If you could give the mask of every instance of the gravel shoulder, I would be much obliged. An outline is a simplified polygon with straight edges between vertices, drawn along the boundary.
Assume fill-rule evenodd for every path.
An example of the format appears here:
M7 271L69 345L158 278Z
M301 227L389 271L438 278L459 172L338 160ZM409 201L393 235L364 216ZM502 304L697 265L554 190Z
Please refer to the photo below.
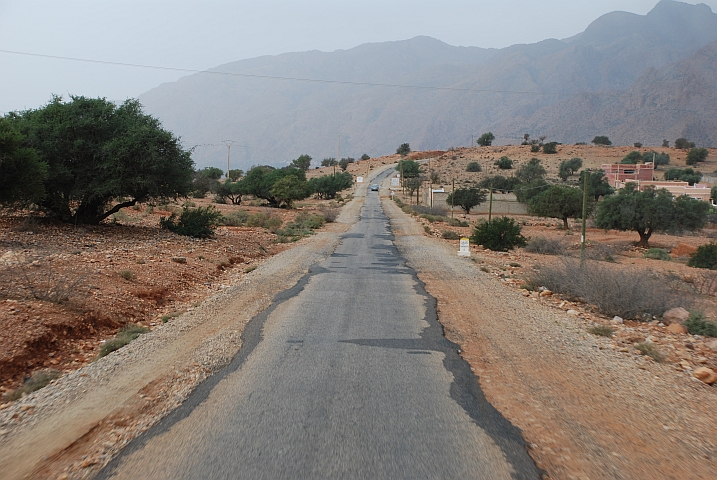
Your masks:
M472 367L488 400L522 432L530 447L530 454L549 479L648 479L655 478L696 479L713 478L717 465L716 389L678 371L668 364L657 364L647 357L627 355L612 348L612 341L587 333L590 322L581 315L570 315L552 301L526 297L494 276L480 270L477 263L457 256L457 247L425 235L423 225L402 212L393 202L385 198L382 205L389 216L399 250L426 285L426 290L437 299L439 318L449 339L461 345L463 356ZM473 253L479 262L481 253Z
M295 285L311 265L329 256L340 241L340 236L357 220L366 190L365 183L356 189L355 198L344 207L340 217L323 232L300 241L292 248L267 259L253 271L173 321L171 326L161 325L123 348L93 363L60 378L47 387L10 404L4 404L0 413L0 470L4 479L35 478L90 478L126 444L180 404L200 382L229 363L241 346L241 334L248 321L270 305L275 295ZM384 168L378 168L372 174L377 174Z

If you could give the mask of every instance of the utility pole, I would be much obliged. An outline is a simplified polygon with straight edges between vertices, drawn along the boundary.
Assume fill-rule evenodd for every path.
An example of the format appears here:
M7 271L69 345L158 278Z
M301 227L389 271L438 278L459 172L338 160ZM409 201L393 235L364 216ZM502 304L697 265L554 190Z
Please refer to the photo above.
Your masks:
M586 227L587 200L588 198L588 181L590 173L588 170L584 170L585 175L584 184L583 204L582 215L582 229L581 242L580 259L580 263L581 267L583 266L585 245Z
M455 179L453 179L452 181L452 185L451 204L451 219L455 218L454 217L454 203L455 183Z
M491 185L490 191L489 210L489 215L488 220L489 224L491 222L492 214L493 193L493 191L492 187Z
M227 169L226 178L229 179L230 165L230 150L232 145L236 143L235 141L231 140L223 140L222 142L226 145L228 149L227 158Z

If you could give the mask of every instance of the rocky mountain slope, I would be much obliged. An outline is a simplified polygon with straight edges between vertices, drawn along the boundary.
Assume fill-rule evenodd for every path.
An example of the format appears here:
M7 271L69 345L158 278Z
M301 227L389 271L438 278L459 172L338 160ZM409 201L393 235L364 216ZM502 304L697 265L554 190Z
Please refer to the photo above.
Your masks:
M717 16L705 5L690 5L669 0L662 0L645 16L616 11L599 18L580 34L564 40L553 39L498 50L451 46L429 37L367 45L329 53L315 51L269 56L235 62L158 87L139 97L149 113L159 116L166 126L182 136L187 146L198 145L194 156L200 166L225 164L227 149L220 141L230 138L238 143L232 150L232 165L242 168L261 163L283 164L305 152L317 159L337 155L339 136L342 156L379 155L393 152L400 143L409 142L413 148L426 150L468 145L473 135L492 130L500 143L519 143L524 132L568 143L591 140L594 135L610 134L615 142L661 143L662 138L686 136L705 146L717 145L717 131L703 118L710 117L713 91L709 73L714 69L713 42L717 41Z

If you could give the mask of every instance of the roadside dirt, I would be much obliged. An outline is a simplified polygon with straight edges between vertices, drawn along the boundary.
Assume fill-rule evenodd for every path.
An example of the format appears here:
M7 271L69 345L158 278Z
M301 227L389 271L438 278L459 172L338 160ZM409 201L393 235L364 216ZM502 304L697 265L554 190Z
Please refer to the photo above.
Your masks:
M549 479L711 479L717 467L717 421L713 413L717 407L717 388L705 385L691 376L692 369L704 364L715 367L717 355L707 346L709 339L665 332L664 328L653 323L627 321L616 327L616 335L609 339L587 333L592 324L610 325L610 319L593 312L589 305L568 301L556 294L546 297L527 296L519 287L535 265L561 261L559 257L529 254L521 250L504 254L472 247L472 260L457 258L458 242L439 239L443 228L468 234L471 228L449 227L404 215L393 201L383 201L397 235L397 245L438 303L439 317L448 338L461 345L462 354L479 377L480 384L490 402L523 432L531 455ZM630 248L631 235L590 231L590 240L617 245L613 251L618 264L628 268L664 268L688 275L685 264L644 259L641 252ZM626 346L649 337L669 356L665 363L657 363ZM525 218L524 235L566 236L551 223ZM705 237L681 237L655 236L655 245L706 244ZM714 309L714 297L703 298L702 306ZM566 245L575 251L575 240Z

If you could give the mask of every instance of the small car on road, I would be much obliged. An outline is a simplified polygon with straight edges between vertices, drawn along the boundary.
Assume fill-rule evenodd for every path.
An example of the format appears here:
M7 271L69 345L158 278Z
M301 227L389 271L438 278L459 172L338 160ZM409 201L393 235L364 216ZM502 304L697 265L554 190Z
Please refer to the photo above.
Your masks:
M370 189L372 191L379 191L379 185L377 184L371 184Z

